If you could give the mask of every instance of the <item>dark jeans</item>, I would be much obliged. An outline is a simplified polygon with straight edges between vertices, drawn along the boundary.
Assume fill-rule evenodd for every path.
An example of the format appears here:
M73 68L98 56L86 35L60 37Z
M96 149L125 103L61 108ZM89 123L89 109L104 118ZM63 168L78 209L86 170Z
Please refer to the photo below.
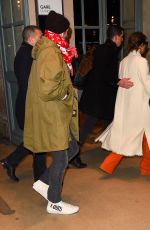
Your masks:
M80 143L81 145L84 144L85 141L88 135L91 131L98 121L100 121L100 119L97 118L90 115L86 115L85 121L83 125L80 129ZM113 121L109 120L101 120L101 121L103 129L107 129L105 128Z
M85 141L88 135L98 120L98 118L93 117L89 115L86 115L86 117L84 123L80 129L80 147L83 143L84 144ZM76 161L80 161L78 162L82 161L80 159L80 153L78 150L78 153L71 159L70 164L76 164Z
M83 145L88 135L91 131L95 125L99 120L99 119L90 115L86 114L85 120L83 124L80 129L80 146ZM77 155L76 153L76 156L69 162L73 164L76 163L76 160L80 160L80 153L79 151ZM111 121L105 120L103 120L103 126L106 128L108 124L110 124Z
M33 169L34 179L35 181L39 179L39 177L43 174L46 169L46 157L45 153L38 153L38 154L30 152L30 151L23 146L23 143L21 143L15 150L15 151L11 153L8 157L6 157L7 162L13 167L16 167L24 158L30 154L34 155L33 156Z
M46 164L46 153L33 153L33 171L34 181L37 181L45 171L47 169Z
M80 129L80 143L81 145L84 144L85 141L88 135L96 123L97 123L98 120L99 119L92 116L88 115L87 114L83 125Z
M41 177L40 180L45 183L49 185L48 194L48 200L54 203L60 202L61 200L61 194L63 182L65 171L68 165L69 160L70 160L78 153L79 149L79 147L76 141L75 140L71 140L70 143L69 148L65 150L59 151L51 152L52 159L52 163L50 166Z

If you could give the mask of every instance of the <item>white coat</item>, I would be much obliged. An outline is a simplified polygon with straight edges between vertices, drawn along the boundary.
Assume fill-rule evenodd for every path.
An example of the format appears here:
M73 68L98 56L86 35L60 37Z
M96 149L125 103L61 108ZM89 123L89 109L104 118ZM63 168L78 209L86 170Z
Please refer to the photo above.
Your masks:
M147 60L141 56L141 54L137 51L131 51L129 55L122 60L120 64L119 74L119 78L125 77L129 77L134 84L134 86L129 89L125 89L120 87L119 86L116 100L115 109L114 120L109 126L100 136L100 137L96 139L102 142L102 148L106 149L125 156L133 156L137 155L139 156L143 155L142 150L142 142L144 133L145 133L150 148L150 108L149 104L150 94L150 79L149 68Z

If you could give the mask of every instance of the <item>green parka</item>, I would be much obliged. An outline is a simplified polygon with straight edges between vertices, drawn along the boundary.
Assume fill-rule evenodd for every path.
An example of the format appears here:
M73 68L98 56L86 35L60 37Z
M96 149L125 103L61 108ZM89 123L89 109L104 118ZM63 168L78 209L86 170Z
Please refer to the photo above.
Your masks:
M69 147L70 131L76 140L80 139L79 138L78 121L78 105L77 96L70 79L70 75L66 64L64 61L60 50L54 42L45 37L43 37L36 45L33 49L32 54L33 62L29 79L28 86L26 101L25 123L24 132L24 146L33 152L44 152L64 150Z

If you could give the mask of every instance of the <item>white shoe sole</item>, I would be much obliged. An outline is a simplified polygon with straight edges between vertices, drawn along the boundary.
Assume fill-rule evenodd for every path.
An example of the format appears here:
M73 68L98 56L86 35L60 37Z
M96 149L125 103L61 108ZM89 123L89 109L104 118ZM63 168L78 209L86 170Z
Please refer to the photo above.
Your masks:
M79 211L79 207L77 206L72 205L64 202L62 201L61 201L57 203L53 203L49 201L47 207L47 212L50 214L66 215L69 215L77 213Z
M63 212L51 209L50 211L47 207L47 212L50 214L63 215L72 215L78 212L79 212L79 208L78 208L75 210L71 212L65 212L61 211Z

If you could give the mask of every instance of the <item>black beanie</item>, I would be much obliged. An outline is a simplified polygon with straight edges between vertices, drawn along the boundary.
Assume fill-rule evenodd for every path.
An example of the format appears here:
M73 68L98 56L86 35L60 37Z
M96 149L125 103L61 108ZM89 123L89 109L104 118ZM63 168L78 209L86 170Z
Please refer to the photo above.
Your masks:
M49 30L57 34L60 34L64 32L69 28L70 24L67 18L66 18L62 15L58 13L57 13L54 11L50 11L50 12L47 16L45 25L45 29Z

